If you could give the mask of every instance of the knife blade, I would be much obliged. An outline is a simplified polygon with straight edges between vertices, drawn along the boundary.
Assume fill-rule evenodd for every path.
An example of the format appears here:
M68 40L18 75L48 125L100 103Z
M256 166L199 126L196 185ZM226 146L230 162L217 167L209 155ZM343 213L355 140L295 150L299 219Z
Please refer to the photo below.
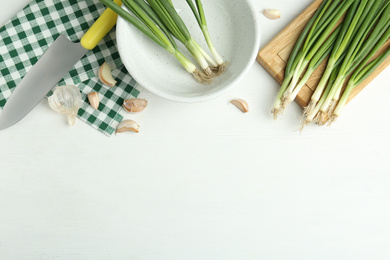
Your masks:
M75 43L68 40L65 36L61 35L53 42L47 50L28 72L15 89L6 103L0 115L0 130L5 129L15 124L25 117L45 96L88 51L94 48L107 33L113 28L116 23L117 18L117 14L110 9L106 9L98 19L85 34L81 39L79 43ZM113 1L120 6L122 4L120 0Z

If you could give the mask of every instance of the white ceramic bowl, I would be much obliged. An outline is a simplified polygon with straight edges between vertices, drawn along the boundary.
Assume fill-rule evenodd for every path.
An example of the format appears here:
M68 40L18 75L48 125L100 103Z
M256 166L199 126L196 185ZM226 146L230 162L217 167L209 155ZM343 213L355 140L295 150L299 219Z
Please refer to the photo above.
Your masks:
M229 62L228 70L210 84L203 85L196 82L193 78L172 55L152 41L123 19L119 18L117 25L117 40L120 56L127 70L139 84L151 92L159 96L170 100L182 102L196 102L208 100L230 90L244 76L254 62L259 49L260 41L260 31L256 12L250 0L202 0L211 37L220 55ZM186 1L182 0L173 0L175 7L186 24L193 38L208 52L208 48L201 31ZM183 45L178 42L179 49L199 68L195 61Z

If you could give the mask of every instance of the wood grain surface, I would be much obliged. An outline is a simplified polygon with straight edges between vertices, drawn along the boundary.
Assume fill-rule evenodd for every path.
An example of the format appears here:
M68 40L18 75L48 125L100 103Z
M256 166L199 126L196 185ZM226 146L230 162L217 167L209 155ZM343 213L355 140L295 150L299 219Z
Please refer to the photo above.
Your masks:
M284 78L284 70L287 64L288 59L296 41L306 24L321 4L323 0L315 0L311 5L298 16L263 48L260 51L256 59L272 77L280 84L281 84ZM325 60L314 72L307 83L298 94L295 100L301 107L306 107L319 81L326 66L327 60ZM370 76L357 87L353 91L350 96L348 102L351 100L361 91L378 75L390 64L390 57L388 57ZM390 39L383 47L373 58L379 56L384 50L390 46Z

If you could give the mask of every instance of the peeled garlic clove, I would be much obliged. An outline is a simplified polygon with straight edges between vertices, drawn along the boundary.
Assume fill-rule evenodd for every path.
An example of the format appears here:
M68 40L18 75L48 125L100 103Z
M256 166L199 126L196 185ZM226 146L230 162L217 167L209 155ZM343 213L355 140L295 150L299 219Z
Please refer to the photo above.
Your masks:
M264 16L268 18L268 19L275 20L280 18L281 16L281 11L278 9L265 9L263 12Z
M101 66L98 74L99 78L104 84L109 86L112 87L117 83L112 76L112 72L110 67L109 66L105 61Z
M249 111L249 107L246 101L241 99L236 99L229 102L231 103L241 110L244 114L245 113Z
M89 102L92 107L97 110L99 106L100 100L99 93L97 92L92 92L87 95Z
M127 99L129 100L124 100L123 105L123 107L126 111L136 113L134 112L139 112L143 111L146 107L148 103L145 99Z
M140 127L135 121L131 120L123 120L118 126L116 130L116 135L117 133L130 132L134 132L138 133L139 131L139 127Z
M67 116L69 125L73 126L75 123L75 121L78 111L82 105L81 94L79 89L75 86L58 86L53 90L53 95L48 98L49 104L52 110L56 111L58 113L63 114Z

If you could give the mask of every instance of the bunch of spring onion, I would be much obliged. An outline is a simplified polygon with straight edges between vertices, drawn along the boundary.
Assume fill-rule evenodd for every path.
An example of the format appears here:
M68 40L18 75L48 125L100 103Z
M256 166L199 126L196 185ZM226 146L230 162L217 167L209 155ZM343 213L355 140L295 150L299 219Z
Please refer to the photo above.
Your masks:
M312 109L316 106L323 91L325 86L326 85L333 70L334 70L338 63L341 63L345 57L346 53L350 46L352 40L358 33L362 33L365 28L360 28L370 26L367 22L362 26L363 21L369 20L373 19L374 12L369 10L375 10L379 7L380 1L373 1L363 2L355 1L355 4L352 6L343 22L343 30L340 34L336 44L330 56L324 73L317 87L315 92L312 96L309 104L304 113L305 115L309 114ZM360 34L358 37L362 37Z
M327 85L328 90L324 93L319 94L315 92L312 97L311 103L307 110L305 122L304 125L310 123L313 117L315 122L321 125L325 123L331 124L335 120L334 112L339 102L343 89L344 84L347 80L348 76L352 74L358 66L364 66L382 46L386 43L390 36L390 1L377 1L381 3L379 5L374 4L370 9L369 15L367 15L359 28L348 49L342 61L336 77L333 83ZM314 105L313 96L317 99L318 96L321 96L322 101ZM321 88L318 90L324 92ZM366 73L366 77L370 76Z
M310 122L322 123L325 117L331 122L335 117L334 113L341 95L344 94L341 101L345 102L349 95L347 91L342 94L343 86L347 78L358 67L354 80L350 82L351 87L346 88L350 91L366 78L385 59L384 55L367 65L368 61L389 38L385 31L389 28L390 10L390 0L324 0L313 16L309 21L298 39L289 58L285 71L285 77L273 107L272 112L276 119L292 101L307 82L313 72L325 58L329 56L326 68L308 107L305 108L302 128ZM344 15L344 19L339 26L338 23ZM342 107L340 100L340 108L336 111L341 111Z
M334 46L328 61L327 66L317 87L315 92L312 96L309 104L304 111L304 115L306 118L303 122L302 128L307 124L311 123L318 112L320 104L317 104L323 92L326 85L331 86L328 82L331 75L336 73L336 66L343 62L348 50L355 47L355 44L351 41L356 37L361 38L364 31L366 31L370 24L370 23L366 21L371 21L381 5L380 1L355 1L348 12L342 24L342 29ZM318 116L316 121L318 124L322 124ZM337 73L340 68L339 66L337 69ZM324 102L324 99L321 103L321 106Z
M219 64L209 56L191 36L185 24L176 11L170 0L145 0L123 0L123 3L136 17L131 14L114 3L110 0L98 0L100 1L134 26L152 40L172 54L183 66L188 72L192 74L197 81L201 83L209 83L217 74L213 72L218 70ZM190 62L180 51L173 37L174 37L182 43L196 60L203 71L197 70L195 65Z
M291 101L293 93L301 75L309 64L314 55L319 59L323 56L317 56L316 54L326 40L338 21L354 1L355 0L333 0L324 0L314 15L307 24L297 41L290 56L285 72L285 77L280 90L274 103L272 111L275 119L284 112L284 110ZM312 65L317 63L313 61Z

